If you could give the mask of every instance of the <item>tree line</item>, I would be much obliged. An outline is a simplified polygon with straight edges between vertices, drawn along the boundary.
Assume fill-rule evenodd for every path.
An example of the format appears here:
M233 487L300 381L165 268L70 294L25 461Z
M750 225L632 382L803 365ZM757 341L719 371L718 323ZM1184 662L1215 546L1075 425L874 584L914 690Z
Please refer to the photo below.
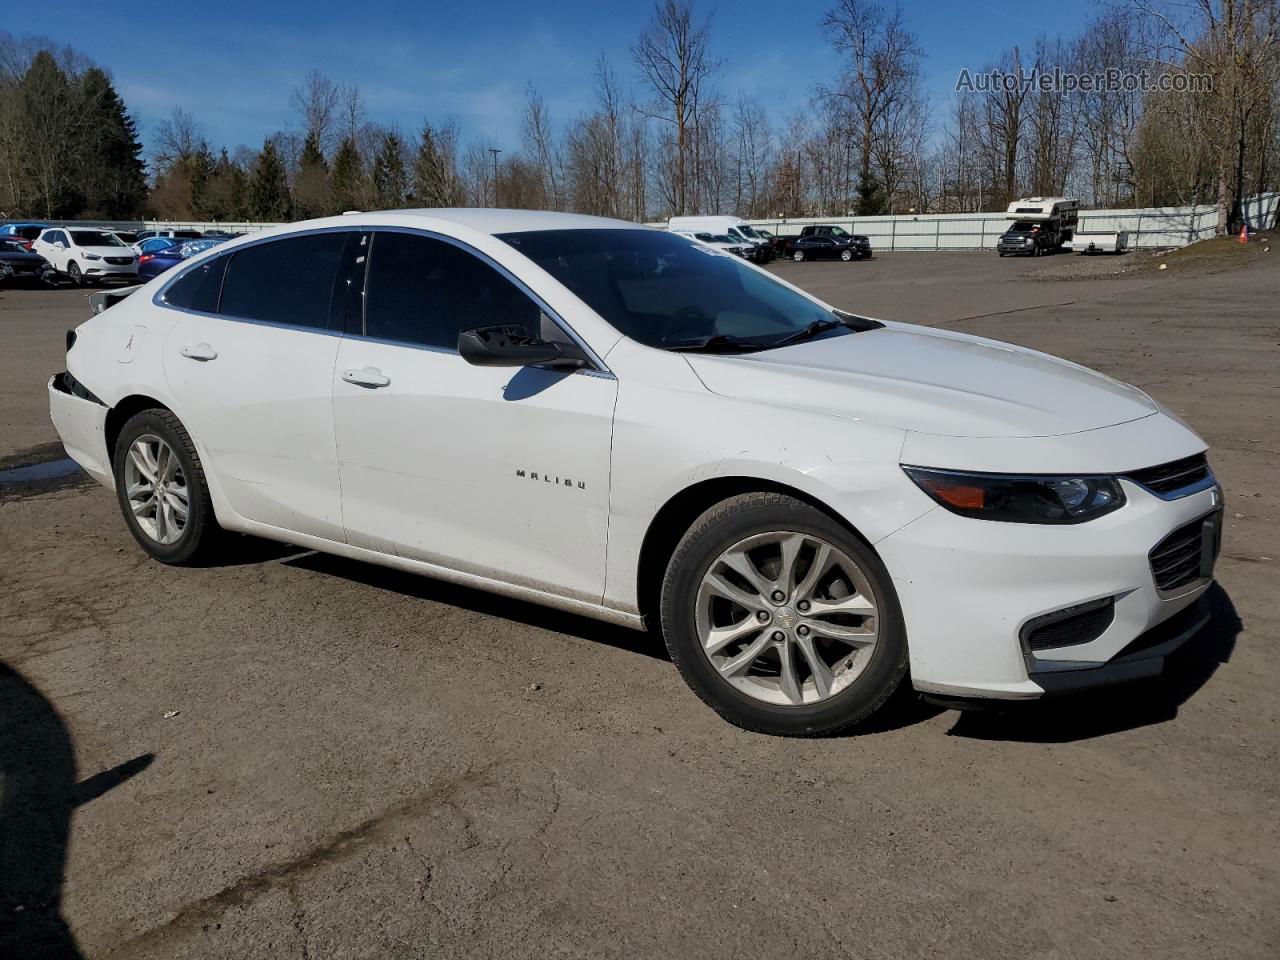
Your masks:
M359 88L311 71L291 94L294 125L266 136L259 148L213 146L198 119L179 107L157 127L145 159L135 124L106 72L75 51L0 33L0 211L12 216L274 221L403 206L501 206L573 211L642 220L692 213L730 212L752 218L999 210L1016 196L1069 194L1101 207L1215 202L1238 221L1242 197L1274 187L1280 147L1280 0L1112 0L1072 37L1034 38L966 71L975 74L1144 77L1142 85L964 85L948 98L930 101L923 90L923 51L905 10L862 0L836 0L815 25L838 56L839 72L811 87L811 101L793 116L783 116L766 101L725 90L712 19L691 0L659 0L624 65L596 60L590 107L571 119L553 117L534 82L526 88L518 149L503 150L465 135L457 121L427 122L411 133L373 121ZM1207 77L1204 86L1185 90L1173 81Z

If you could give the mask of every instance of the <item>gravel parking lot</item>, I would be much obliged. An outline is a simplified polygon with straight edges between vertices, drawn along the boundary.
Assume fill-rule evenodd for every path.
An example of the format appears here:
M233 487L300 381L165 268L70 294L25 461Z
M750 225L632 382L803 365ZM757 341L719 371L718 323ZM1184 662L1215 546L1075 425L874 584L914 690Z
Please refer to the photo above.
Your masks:
M1134 383L1168 403L1208 440L1226 495L1227 524L1212 623L1161 681L1084 702L966 715L905 700L872 728L842 739L792 742L749 734L724 724L681 683L658 638L353 562L248 541L234 564L177 570L146 560L127 534L112 494L77 477L0 472L0 938L15 960L34 954L30 930L67 923L47 955L122 958L233 957L1118 957L1273 958L1280 954L1280 863L1278 523L1280 270L1260 249L1221 245L1207 257L1170 259L1168 271L1062 257L1017 262L975 253L884 255L866 263L782 263L771 269L841 306L875 316L934 324L1048 350ZM64 331L87 315L84 291L0 289L0 471L59 458L43 384L60 366Z

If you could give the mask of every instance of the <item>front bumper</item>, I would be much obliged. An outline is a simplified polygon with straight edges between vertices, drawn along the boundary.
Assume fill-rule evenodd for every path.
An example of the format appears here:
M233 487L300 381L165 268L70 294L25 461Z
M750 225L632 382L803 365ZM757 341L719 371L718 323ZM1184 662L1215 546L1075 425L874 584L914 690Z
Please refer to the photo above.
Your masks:
M1173 531L1220 511L1222 495L1217 487L1169 502L1122 478L1128 502L1124 508L1085 524L1060 526L1001 523L960 517L938 507L875 545L893 575L907 628L913 684L922 692L954 698L1028 699L1153 675L1162 669L1164 655L1191 635L1199 625L1149 644L1152 631L1193 605L1213 582L1205 575L1168 592L1156 588L1149 552ZM1032 651L1023 639L1028 622L1065 609L1112 598L1114 615L1106 628L1086 642Z

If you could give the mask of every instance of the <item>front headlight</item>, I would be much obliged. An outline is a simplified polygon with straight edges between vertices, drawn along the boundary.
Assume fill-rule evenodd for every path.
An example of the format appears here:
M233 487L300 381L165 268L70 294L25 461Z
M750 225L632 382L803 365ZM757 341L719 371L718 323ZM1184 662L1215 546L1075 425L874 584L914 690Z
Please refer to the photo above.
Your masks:
M1118 480L1109 476L1033 475L1017 475L961 472L904 466L904 471L926 493L939 504L956 514L981 519L1018 523L1073 524L1091 520L1117 509L1126 502Z
M92 253L82 252L81 256L85 259L95 261L102 259L101 256Z

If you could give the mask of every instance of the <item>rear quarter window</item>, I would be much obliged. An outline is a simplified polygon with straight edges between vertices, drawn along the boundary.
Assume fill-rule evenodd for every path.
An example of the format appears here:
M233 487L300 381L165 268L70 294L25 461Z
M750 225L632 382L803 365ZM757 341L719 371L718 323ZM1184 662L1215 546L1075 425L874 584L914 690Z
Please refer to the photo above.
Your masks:
M204 262L188 270L168 287L163 298L165 303L171 306L208 313L217 313L220 292L230 256L224 255Z

